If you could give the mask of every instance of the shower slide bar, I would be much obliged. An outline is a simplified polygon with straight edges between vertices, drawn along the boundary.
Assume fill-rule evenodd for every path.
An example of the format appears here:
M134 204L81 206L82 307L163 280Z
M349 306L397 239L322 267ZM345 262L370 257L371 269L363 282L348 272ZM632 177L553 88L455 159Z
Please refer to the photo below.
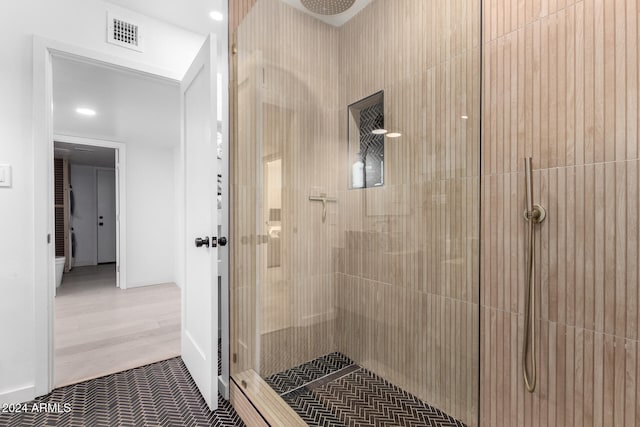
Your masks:
M523 216L528 223L528 245L527 258L526 281L524 330L523 357L522 361L524 381L528 392L534 393L536 386L535 330L535 306L536 302L535 283L535 264L534 260L536 247L535 240L534 226L543 222L546 218L546 209L540 205L533 202L533 191L532 158L528 157L525 162L526 208ZM529 372L527 361L530 354L531 362L531 372Z

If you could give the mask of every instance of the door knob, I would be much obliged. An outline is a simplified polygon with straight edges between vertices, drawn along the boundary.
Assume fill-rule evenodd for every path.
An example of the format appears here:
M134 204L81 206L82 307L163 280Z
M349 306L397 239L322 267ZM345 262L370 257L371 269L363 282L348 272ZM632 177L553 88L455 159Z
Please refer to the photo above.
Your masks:
M195 243L196 247L200 247L204 246L209 247L210 245L209 237L204 237L206 238L197 238L195 239Z

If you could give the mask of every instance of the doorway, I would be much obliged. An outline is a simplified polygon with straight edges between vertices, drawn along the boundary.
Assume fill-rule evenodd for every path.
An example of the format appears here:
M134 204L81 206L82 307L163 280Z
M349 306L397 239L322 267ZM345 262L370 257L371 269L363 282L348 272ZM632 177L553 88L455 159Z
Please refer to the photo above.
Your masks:
M120 208L125 206L126 188L125 174L119 172L126 168L126 146L122 143L56 135L54 143L54 160L55 214L56 290L60 287L62 282L74 269L101 265L106 265L103 270L112 270L115 286L120 288L121 282L120 277L126 277L125 266L121 261L121 242L126 242L125 224L126 212L120 212Z
M179 354L210 408L216 410L218 393L228 399L228 266L228 251L226 247L228 228L228 116L226 112L217 113L216 105L225 105L226 87L226 69L216 77L216 63L227 64L226 56L218 55L215 37L211 35L206 40L184 78L178 81L169 73L158 72L144 65L103 54L75 48L55 41L37 38L34 43L34 80L36 156L34 162L36 172L36 212L41 204L43 223L36 222L36 234L48 235L45 243L36 241L36 258L41 261L42 268L37 268L36 277L42 278L43 292L35 296L37 324L41 326L36 339L38 349L36 394L46 394L54 388L54 331L58 324L54 321L53 282L53 205L45 195L53 193L53 184L47 172L51 169L54 120L51 116L53 63L57 58L74 59L78 62L113 70L135 77L174 87L179 107L173 117L184 124L179 127L177 157L169 168L163 156L146 156L125 138L110 138L126 142L129 159L127 203L129 232L125 256L121 253L121 261L128 264L127 281L123 283L129 293L155 283L135 282L135 265L143 266L156 272L171 264L158 258L168 253L176 267L175 282L180 285L181 318L179 335L183 344ZM208 226L198 230L188 228L186 200L203 200L211 196ZM152 214L144 214L142 208L131 209L134 200L147 207L154 206L155 202L168 200L176 210L175 227L158 226L157 221L171 209L155 209ZM135 172L142 182L163 182L175 185L173 199L166 185L158 191L143 191L133 194ZM207 276L185 276L186 261L196 254L207 265ZM138 246L132 243L133 230L154 230ZM167 233L173 235L173 250L151 256L152 252L168 240ZM152 124L145 127L152 130L165 120L153 111L147 115ZM185 175L185 171L204 172L210 179L203 181ZM190 355L200 357L185 357L185 336L195 344ZM134 157L151 159L147 167L133 167ZM139 338L134 334L123 341L123 345L139 342ZM194 247L194 241L209 242L194 252L186 249ZM156 105L166 105L151 96L139 96L135 99L153 99ZM107 139L99 132L88 136L96 140ZM185 163L200 161L205 160L195 168L188 168ZM222 372L218 373L218 354L222 355ZM209 129L199 135L186 129ZM219 333L222 340L220 353L216 350ZM210 162L211 154L217 152L218 161ZM39 202L38 193L48 202ZM136 248L139 255L131 256ZM136 219L140 226L132 226ZM190 305L185 296L191 296ZM206 190L202 183L209 183ZM209 142L203 145L203 137ZM217 281L219 292L214 287ZM115 119L111 122L123 124ZM222 326L219 332L218 320Z
M181 300L180 281L176 266L179 222L178 184L180 153L179 86L173 82L160 81L101 64L53 56L52 64L54 162L63 164L63 188L67 227L63 234L56 218L55 244L57 253L60 234L69 235L64 246L66 270L56 277L54 309L54 386L59 387L180 356ZM149 115L162 121L150 127Z

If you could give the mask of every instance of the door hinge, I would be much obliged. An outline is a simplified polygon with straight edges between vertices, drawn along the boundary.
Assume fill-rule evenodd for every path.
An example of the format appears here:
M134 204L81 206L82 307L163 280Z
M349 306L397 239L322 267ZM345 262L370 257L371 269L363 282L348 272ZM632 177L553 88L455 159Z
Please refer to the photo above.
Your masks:
M47 244L50 244L51 242L51 234L47 234Z
M237 353L233 353L232 359L233 363L237 363Z

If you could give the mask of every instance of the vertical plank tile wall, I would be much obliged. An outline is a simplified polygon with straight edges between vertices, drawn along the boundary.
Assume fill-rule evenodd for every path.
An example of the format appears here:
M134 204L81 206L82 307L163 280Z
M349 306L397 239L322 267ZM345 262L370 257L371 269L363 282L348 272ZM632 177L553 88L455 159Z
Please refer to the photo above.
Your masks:
M504 426L545 426L640 425L638 258L638 120L638 27L640 8L637 0L484 0L483 5L482 245L481 316L481 425ZM539 379L535 394L526 393L522 380L521 363L525 269L524 177L522 158L533 155L535 172L536 198L548 208L548 218L538 231L538 305L537 310Z

